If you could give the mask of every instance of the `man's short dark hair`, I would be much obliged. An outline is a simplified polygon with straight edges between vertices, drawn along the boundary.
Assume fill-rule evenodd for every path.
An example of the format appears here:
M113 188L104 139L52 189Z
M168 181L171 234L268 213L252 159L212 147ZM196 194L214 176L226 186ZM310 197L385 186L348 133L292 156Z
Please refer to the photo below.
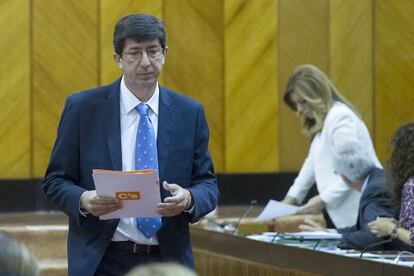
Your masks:
M113 41L115 52L120 55L122 54L125 42L125 39L129 38L133 39L137 42L144 42L156 39L159 39L162 48L165 50L166 46L166 34L164 28L164 24L161 20L156 17L150 15L144 14L132 14L122 18L116 23L113 37Z

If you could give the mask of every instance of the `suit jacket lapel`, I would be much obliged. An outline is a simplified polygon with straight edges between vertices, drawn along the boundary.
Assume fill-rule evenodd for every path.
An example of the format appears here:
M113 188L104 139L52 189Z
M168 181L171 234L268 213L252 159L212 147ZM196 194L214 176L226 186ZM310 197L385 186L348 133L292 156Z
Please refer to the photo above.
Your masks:
M111 158L112 166L112 170L122 170L122 152L121 145L120 122L120 79L108 87L108 91L107 96L105 100L102 105L102 115L109 152Z
M161 181L163 178L168 156L169 147L170 143L171 135L175 119L175 110L173 104L173 100L169 94L168 90L160 86L159 108L158 127L157 143L159 166L159 176Z

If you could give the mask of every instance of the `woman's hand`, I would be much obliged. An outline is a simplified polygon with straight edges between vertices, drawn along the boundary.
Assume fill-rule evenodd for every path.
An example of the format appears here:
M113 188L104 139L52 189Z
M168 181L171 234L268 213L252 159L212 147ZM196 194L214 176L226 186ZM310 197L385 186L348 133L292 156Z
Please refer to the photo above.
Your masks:
M302 231L325 231L326 229L326 228L322 226L322 225L315 221L311 219L304 219L304 224L299 225L299 229Z
M280 202L287 204L292 205L298 205L296 198L286 195L284 199Z
M386 237L390 236L393 230L397 223L396 222L393 218L390 218L380 217L375 220L368 223L368 227L370 228L370 231L378 237Z
M317 195L309 200L306 204L300 207L297 213L298 214L311 214L320 213L324 207L325 205L323 201L321 199L319 195Z

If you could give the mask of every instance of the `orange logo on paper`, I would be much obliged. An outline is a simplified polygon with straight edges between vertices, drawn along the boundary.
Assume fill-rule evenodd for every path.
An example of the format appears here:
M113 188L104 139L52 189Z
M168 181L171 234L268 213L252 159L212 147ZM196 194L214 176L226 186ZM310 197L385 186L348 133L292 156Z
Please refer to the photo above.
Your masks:
M121 200L139 200L141 199L140 192L136 191L132 191L134 192L115 192L115 198Z

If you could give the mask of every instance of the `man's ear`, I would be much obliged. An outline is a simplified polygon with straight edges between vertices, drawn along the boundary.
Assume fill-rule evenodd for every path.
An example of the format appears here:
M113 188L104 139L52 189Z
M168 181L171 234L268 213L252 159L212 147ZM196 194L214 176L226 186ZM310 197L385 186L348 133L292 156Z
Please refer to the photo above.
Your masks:
M113 57L115 61L120 69L124 69L123 68L121 61L121 56L115 52L113 52Z
M164 64L165 63L165 59L168 51L168 48L167 45L163 51L163 57L162 64Z

